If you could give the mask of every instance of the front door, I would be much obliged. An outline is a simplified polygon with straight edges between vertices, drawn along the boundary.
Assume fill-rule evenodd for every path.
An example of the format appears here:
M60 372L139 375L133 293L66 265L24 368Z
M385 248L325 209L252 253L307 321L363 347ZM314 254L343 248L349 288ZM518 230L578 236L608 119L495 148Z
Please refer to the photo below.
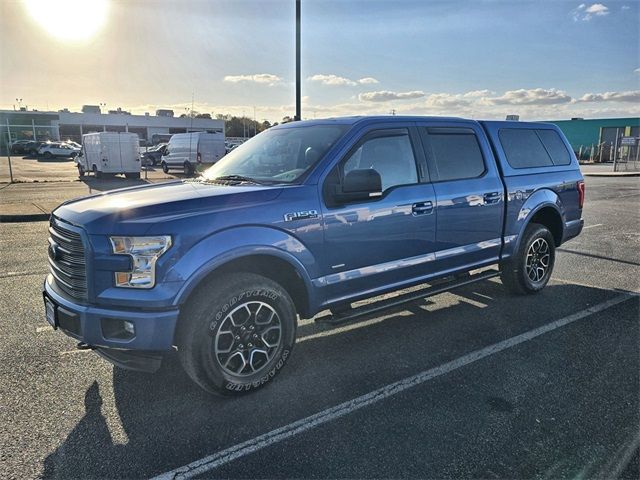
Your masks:
M365 201L336 205L331 203L330 192L324 191L323 215L325 237L324 276L318 280L319 286L324 287L326 301L334 301L360 294L369 294L399 282L424 274L426 264L433 259L436 221L434 213L435 197L433 186L423 178L426 172L419 139L414 129L409 127L397 128L369 131L361 138L331 172L324 185L343 179L348 172L355 169L374 169L380 174L382 185L382 195Z

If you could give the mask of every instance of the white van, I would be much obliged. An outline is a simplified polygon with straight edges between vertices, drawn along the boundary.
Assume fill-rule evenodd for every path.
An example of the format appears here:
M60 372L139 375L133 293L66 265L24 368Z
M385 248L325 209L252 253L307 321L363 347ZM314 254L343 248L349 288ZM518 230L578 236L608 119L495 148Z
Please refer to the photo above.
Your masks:
M83 135L82 152L76 159L79 176L83 176L86 172L93 172L96 177L100 177L104 174L118 174L122 173L128 178L140 178L140 171L141 167L138 135L134 133L116 132L97 132Z
M175 134L171 137L161 161L162 168L165 173L168 173L170 169L180 169L187 175L192 174L195 170L197 165L203 164L209 166L215 163L226 154L224 133L191 132L193 133Z

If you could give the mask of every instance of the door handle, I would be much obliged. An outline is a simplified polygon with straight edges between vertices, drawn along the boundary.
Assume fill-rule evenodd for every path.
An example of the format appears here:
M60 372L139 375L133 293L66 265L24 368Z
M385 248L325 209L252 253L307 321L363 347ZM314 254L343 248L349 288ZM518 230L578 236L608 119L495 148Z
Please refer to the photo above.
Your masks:
M492 192L488 193L485 193L483 197L485 205L486 204L495 204L500 202L501 198L501 193L499 192Z
M424 202L420 202L412 204L412 215L425 215L433 213L433 203L430 201L426 201Z

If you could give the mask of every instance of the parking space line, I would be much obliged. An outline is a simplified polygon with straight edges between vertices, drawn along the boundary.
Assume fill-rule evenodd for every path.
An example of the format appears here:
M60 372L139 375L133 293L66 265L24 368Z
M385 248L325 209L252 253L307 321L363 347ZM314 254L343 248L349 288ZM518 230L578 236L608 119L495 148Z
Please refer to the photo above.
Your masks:
M583 227L583 231L584 230L596 227L603 226L603 224L593 224L595 225L590 225Z
M624 293L611 299L521 334L472 352L454 360L385 386L373 391L289 424L186 465L159 475L155 479L162 480L182 478L192 478L215 469L242 457L246 456L344 416L419 385L487 357L531 340L552 331L612 307L634 297L633 294Z

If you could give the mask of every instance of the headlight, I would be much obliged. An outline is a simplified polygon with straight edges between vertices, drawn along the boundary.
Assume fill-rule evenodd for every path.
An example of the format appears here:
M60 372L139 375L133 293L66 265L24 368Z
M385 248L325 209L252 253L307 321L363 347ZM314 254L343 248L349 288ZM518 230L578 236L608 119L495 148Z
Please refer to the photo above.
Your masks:
M171 245L171 236L163 236L135 237L110 237L113 252L117 254L130 255L132 259L132 270L129 272L115 272L115 283L118 287L141 288L152 288L155 284L155 264L157 260Z

